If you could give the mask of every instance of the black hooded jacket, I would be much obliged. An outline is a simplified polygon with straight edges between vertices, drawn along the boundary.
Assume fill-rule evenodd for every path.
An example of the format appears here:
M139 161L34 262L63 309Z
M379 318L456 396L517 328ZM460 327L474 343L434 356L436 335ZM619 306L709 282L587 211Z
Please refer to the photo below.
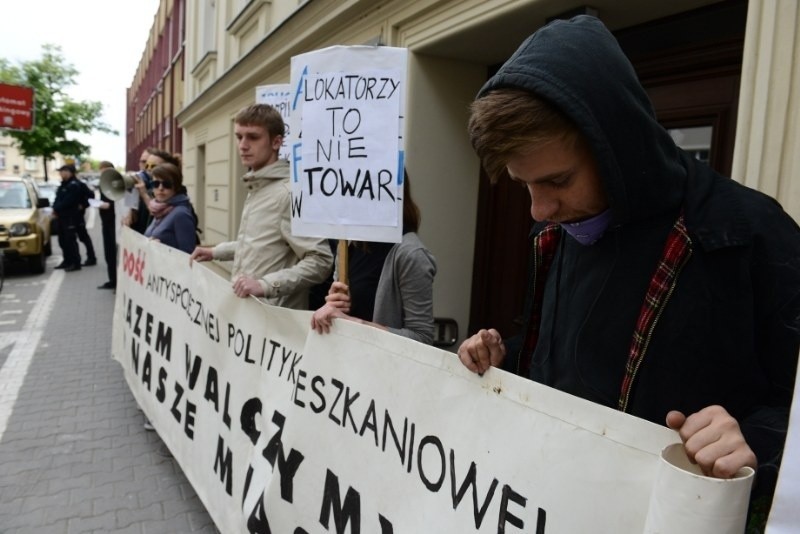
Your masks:
M800 346L800 229L773 199L722 176L682 152L656 120L652 106L631 65L608 30L595 18L583 16L567 21L556 21L534 33L482 88L479 97L497 88L526 89L549 101L571 119L590 142L614 217L610 227L596 244L585 247L563 233L545 284L539 340L532 357L531 379L616 409L634 329L648 286L673 223L683 212L693 250L656 324L634 383L627 411L662 426L669 410L679 410L688 415L711 405L721 405L738 420L747 441L759 459L759 477L771 492L785 437Z
M57 189L55 198L52 207L58 218L61 224L68 225L80 224L83 220L83 203L85 199L81 183L74 175L67 180L63 180Z

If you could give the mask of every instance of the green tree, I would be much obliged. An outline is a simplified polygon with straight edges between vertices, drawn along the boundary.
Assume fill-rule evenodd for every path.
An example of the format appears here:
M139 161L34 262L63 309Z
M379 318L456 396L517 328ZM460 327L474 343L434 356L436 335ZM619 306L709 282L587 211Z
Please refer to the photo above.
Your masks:
M42 48L42 55L40 59L21 62L17 65L13 65L6 59L0 57L0 82L27 86L34 88L35 98L34 127L29 131L8 131L7 134L14 139L21 153L27 157L43 157L45 172L45 180L47 180L47 163L57 154L81 159L90 153L90 148L73 137L76 133L89 133L96 131L119 134L99 119L102 113L102 103L94 101L74 101L66 92L67 88L76 84L76 79L79 73L73 65L66 62L62 55L60 46L45 44Z

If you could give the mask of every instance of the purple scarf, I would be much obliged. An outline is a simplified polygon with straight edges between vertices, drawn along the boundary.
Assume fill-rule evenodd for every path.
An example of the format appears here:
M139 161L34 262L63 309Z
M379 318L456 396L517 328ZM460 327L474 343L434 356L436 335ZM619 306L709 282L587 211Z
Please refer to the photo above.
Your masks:
M561 223L560 226L579 243L586 246L593 244L601 238L611 222L612 215L610 208L591 218L577 222L571 223Z

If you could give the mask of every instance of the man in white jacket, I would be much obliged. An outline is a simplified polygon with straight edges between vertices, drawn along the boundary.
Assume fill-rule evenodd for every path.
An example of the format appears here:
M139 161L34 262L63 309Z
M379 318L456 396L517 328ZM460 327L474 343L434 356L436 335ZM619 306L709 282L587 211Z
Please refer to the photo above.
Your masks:
M297 309L308 309L308 288L327 279L332 268L333 258L328 242L324 239L293 236L291 232L291 206L290 169L287 161L278 159L278 152L282 143L285 127L279 112L269 105L255 104L241 110L235 117L235 134L242 163L250 169L242 178L249 192L244 204L237 240L221 243L213 247L196 247L190 258L197 261L220 260L233 260L232 277L234 294L243 298L251 295L265 298L270 304Z

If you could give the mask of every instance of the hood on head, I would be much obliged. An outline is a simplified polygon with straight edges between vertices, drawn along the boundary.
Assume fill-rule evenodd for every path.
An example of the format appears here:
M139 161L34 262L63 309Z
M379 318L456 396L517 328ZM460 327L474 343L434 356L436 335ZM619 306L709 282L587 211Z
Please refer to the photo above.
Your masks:
M528 38L502 67L480 90L478 99L494 89L515 88L529 91L548 101L572 120L587 138L607 192L615 223L625 223L677 211L682 201L686 175L679 150L667 132L657 121L648 96L641 85L631 64L608 29L596 18L582 15L568 21L556 20L541 28Z

